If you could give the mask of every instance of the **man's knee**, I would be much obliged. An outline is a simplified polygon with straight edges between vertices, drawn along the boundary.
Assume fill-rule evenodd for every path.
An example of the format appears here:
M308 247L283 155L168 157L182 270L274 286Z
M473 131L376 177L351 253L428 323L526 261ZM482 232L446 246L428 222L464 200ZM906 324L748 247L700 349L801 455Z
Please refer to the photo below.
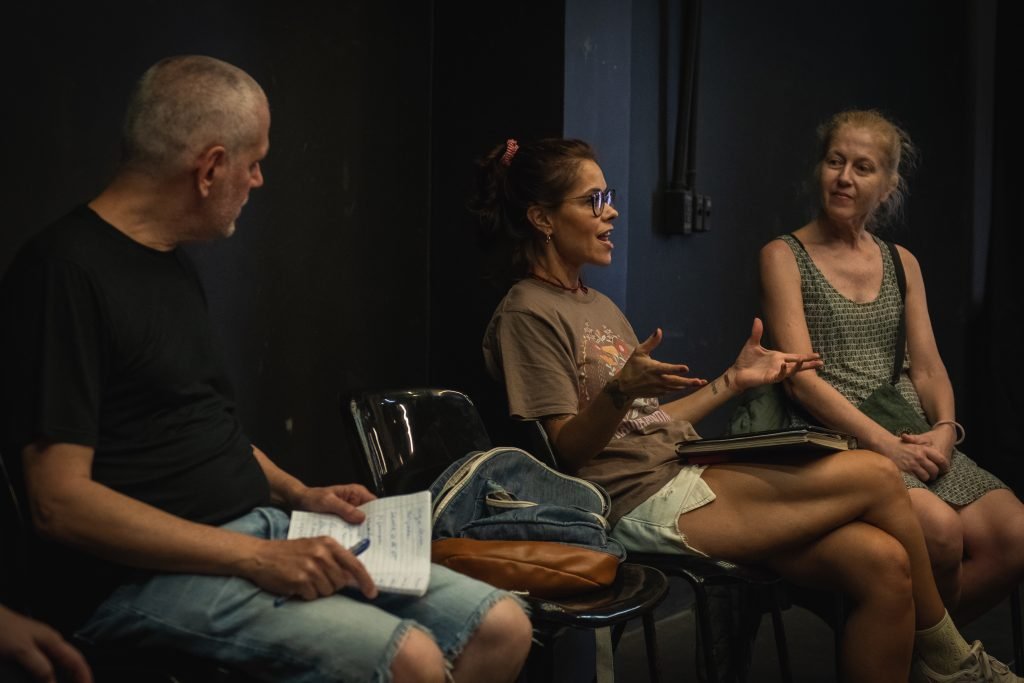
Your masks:
M485 615L471 641L475 646L488 648L508 660L524 660L532 642L532 624L520 604L510 597L497 602Z
M413 627L407 631L392 661L391 668L393 679L396 683L444 683L447 664L442 653L434 640L421 629Z

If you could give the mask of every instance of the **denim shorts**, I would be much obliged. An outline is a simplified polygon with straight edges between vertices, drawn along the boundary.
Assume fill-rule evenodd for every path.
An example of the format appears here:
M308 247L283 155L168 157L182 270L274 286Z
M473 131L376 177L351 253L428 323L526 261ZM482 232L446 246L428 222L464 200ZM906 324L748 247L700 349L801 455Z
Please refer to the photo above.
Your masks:
M683 514L713 501L716 497L702 477L703 467L685 467L656 493L621 518L614 527L611 536L625 546L627 551L670 554L686 554L707 555L689 545L685 535L678 527L678 519Z
M311 601L290 600L275 608L276 597L243 578L176 574L156 576L141 583L121 586L102 604L77 635L89 642L167 647L219 661L263 680L307 683L332 681L390 681L390 665L406 631L415 626L431 635L449 662L456 658L491 606L510 594L434 564L427 594L420 598L384 593L371 602L352 590ZM287 537L289 514L274 508L260 508L221 527L260 538L283 539Z

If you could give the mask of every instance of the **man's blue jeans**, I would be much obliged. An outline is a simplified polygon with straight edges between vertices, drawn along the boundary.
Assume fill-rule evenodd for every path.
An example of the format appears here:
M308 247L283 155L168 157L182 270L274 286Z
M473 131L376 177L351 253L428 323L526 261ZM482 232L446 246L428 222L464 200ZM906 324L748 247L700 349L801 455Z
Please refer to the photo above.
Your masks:
M214 659L269 681L317 682L390 680L390 664L408 628L417 627L432 635L449 662L458 655L488 610L508 593L435 565L428 593L423 598L382 594L371 603L352 591L308 602L293 598L275 609L275 596L240 578L199 575L160 575L142 583L122 586L106 600L77 635L89 642L167 647ZM261 538L286 539L290 516L275 508L260 508L222 527Z

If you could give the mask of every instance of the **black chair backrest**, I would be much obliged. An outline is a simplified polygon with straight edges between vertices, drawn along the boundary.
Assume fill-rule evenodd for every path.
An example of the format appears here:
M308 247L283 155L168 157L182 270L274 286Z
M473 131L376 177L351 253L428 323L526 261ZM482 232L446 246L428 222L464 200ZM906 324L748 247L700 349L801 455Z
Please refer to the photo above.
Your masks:
M554 469L560 470L558 459L553 446L540 420L529 420L527 421L515 421L520 425L519 429L523 435L520 447L533 455L545 464Z
M491 448L491 442L486 429L472 401L463 393L448 389L422 388L361 393L349 399L349 407L362 443L372 481L378 495L394 495L426 489L449 464L469 452Z

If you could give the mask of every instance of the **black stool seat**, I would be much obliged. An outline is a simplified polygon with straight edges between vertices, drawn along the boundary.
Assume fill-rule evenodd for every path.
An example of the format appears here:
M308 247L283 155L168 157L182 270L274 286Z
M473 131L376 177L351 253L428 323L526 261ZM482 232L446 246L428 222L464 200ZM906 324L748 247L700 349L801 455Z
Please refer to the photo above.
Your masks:
M564 626L594 629L613 626L643 616L664 599L668 590L668 579L662 572L650 567L629 561L620 565L615 581L611 586L565 599L553 600L527 597L526 601L534 612L547 622Z

